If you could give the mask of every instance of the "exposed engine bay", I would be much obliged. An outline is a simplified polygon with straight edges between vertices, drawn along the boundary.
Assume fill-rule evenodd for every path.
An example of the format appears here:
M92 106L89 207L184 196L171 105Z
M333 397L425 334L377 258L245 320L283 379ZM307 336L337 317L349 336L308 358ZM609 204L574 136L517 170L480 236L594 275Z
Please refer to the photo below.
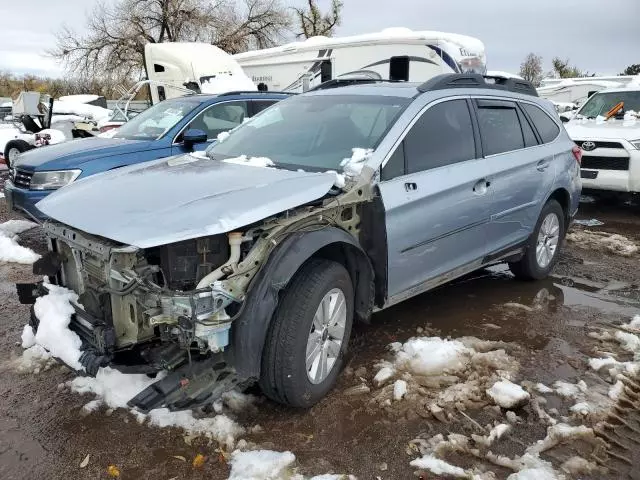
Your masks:
M357 205L320 205L302 207L264 221L243 231L197 238L144 249L121 244L82 232L56 222L47 222L44 226L49 242L49 252L34 264L34 273L48 276L50 282L71 289L79 295L69 327L81 337L83 353L80 362L88 375L95 375L100 367L110 366L126 373L156 373L167 370L170 374L142 392L128 403L144 411L165 406L174 409L189 408L208 403L226 391L251 379L238 375L227 353L233 323L242 312L250 284L273 250L291 234L301 234L337 226L357 239L361 220ZM40 284L37 291L22 291L22 298L35 297L46 294L46 287ZM37 329L39 320L32 314L32 326Z

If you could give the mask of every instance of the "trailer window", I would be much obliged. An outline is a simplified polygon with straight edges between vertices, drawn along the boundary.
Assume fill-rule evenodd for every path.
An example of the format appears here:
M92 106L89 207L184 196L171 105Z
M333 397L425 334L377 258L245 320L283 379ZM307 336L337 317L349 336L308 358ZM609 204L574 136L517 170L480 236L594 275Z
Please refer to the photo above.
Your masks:
M244 155L251 157L267 157L282 168L317 170L337 170L343 159L351 157L353 148L376 148L388 130L412 99L402 97L328 94L293 97L277 104L237 128L225 142L212 145L207 154L213 158L229 158Z

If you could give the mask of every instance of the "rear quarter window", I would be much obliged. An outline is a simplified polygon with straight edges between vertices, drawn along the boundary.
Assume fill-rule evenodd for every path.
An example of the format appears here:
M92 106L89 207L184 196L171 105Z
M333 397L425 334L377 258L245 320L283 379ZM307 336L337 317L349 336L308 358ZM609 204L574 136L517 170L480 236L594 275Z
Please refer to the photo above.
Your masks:
M553 141L558 136L560 129L558 125L552 120L548 114L543 111L540 107L530 104L522 104L522 106L533 122L541 138L543 143L548 143Z

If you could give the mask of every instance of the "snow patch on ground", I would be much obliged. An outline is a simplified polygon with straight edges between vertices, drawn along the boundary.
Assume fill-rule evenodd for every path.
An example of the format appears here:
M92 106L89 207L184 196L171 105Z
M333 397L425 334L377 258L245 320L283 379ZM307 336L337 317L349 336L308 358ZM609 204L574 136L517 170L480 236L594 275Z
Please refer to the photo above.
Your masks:
M582 248L589 249L599 250L603 248L615 254L623 256L631 256L638 252L639 248L633 241L626 237L621 235L597 231L590 231L584 230L582 231L574 231L567 234L567 241L571 242Z
M228 480L304 480L308 478L302 475L293 473L295 470L294 465L296 458L293 453L288 451L282 452L278 452L267 450L262 450L244 451L236 450L231 455L230 464L231 470ZM356 480L354 476L348 475L324 474L307 479L310 480Z
M456 477L468 478L468 475L466 471L460 467L454 466L429 454L426 454L421 458L411 461L410 465L414 467L431 471L434 475L448 475Z
M231 472L228 480L254 480L275 479L282 478L286 475L291 475L291 467L295 460L295 455L289 451L283 452L277 452L265 450L258 450L249 452L233 451L230 462L231 468Z
M0 262L10 262L24 264L31 264L41 257L31 250L18 244L18 234L37 226L35 223L22 220L10 220L0 225Z

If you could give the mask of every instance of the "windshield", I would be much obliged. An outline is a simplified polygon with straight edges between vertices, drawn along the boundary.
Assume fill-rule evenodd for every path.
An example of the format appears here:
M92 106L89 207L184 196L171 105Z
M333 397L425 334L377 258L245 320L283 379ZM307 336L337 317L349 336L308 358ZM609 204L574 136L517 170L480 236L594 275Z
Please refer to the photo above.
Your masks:
M578 114L588 118L595 118L600 115L603 116L619 103L623 102L624 106L619 114L632 110L638 112L640 111L640 91L621 91L617 92L603 92L594 94L584 105L579 111Z
M191 100L186 100L182 98L176 98L163 101L151 107L133 118L119 128L113 138L121 138L137 140L155 140L159 138L187 115L191 111L199 104Z
M412 100L407 98L383 96L345 95L310 95L290 98L271 107L239 127L223 142L214 143L207 152L211 158L225 159L245 155L249 157L266 157L282 168L294 169L299 168L321 171L338 169L342 160L351 157L353 148L375 149L395 120Z

